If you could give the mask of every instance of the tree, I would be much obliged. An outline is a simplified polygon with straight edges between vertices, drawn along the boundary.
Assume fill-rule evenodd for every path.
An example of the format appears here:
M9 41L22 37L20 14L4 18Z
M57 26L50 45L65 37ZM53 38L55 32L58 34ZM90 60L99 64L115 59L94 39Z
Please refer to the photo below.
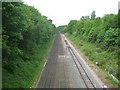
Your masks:
M3 27L2 29L3 33L2 32L3 37L2 40L3 44L2 42L3 60L3 68L7 70L11 73L13 73L17 67L17 63L15 62L20 62L19 60L27 61L28 60L33 60L31 59L36 58L35 56L37 51L39 50L38 48L43 42L46 43L53 35L55 31L55 26L53 25L51 20L48 20L46 16L42 16L41 13L38 12L38 10L31 6L26 5L20 2L3 2L2 5L2 18L3 20L2 25ZM32 57L34 58L31 58Z
M93 21L96 17L95 12L94 10L91 14L91 19L93 19Z

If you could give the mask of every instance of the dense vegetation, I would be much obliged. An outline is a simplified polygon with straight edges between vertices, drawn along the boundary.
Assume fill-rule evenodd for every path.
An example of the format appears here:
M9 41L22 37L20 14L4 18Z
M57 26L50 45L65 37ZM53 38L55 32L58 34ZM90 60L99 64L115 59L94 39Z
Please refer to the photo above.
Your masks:
M90 19L89 17L82 17L81 20L74 20L70 21L70 22L67 27L67 29L65 29L65 33L66 32L72 35L77 36L79 35L79 38L85 40L89 42L96 43L102 46L100 47L102 48L112 50L116 50L117 52L118 46L117 48L118 44L118 29L119 31L118 24L118 16L113 14L110 14L106 15L102 18L98 17L94 19Z
M41 66L44 62L43 60L47 55L48 50L50 47L51 43L53 40L55 32L55 27L52 23L52 20L48 20L46 16L41 15L34 7L26 5L26 4L19 2L3 2L2 5L2 49L2 61L3 81L3 88L18 88L22 87L23 88L27 88L31 86L39 74L39 70L43 67Z
M88 56L89 59L95 63L96 61L99 62L99 67L105 70L111 74L112 74L120 80L120 71L118 71L118 67L120 64L119 62L118 64L118 57L119 47L117 46L120 46L120 41L118 37L118 31L120 31L119 25L118 22L118 15L120 14L107 14L102 17L96 17L95 12L94 10L91 14L91 18L88 17L90 16L82 16L80 20L71 20L68 25L64 25L57 28L64 30L63 31L69 38L70 39L79 47L81 51L85 52L85 55Z

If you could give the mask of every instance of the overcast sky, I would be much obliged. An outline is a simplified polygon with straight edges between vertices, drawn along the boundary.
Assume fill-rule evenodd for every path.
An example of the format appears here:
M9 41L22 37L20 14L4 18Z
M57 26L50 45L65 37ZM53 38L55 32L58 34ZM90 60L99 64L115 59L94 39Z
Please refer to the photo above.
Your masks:
M96 15L98 18L98 16L102 17L103 15L112 13L117 14L118 12L118 3L120 0L22 0L27 4L33 6L37 9L38 9L41 14L46 16L49 18L47 19L52 19L54 24L57 26L61 25L65 25L69 23L69 21L74 19L78 20L83 16L89 15L89 17L94 9L96 11Z

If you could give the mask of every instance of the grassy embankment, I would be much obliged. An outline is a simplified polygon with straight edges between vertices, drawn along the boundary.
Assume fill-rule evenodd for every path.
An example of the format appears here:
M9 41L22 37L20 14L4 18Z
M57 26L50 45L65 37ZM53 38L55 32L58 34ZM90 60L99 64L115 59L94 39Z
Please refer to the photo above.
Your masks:
M38 78L41 72L45 61L47 57L48 53L50 50L52 44L54 40L54 38L51 38L49 41L39 46L39 51L36 55L37 59L38 58L37 60L25 61L21 60L21 66L16 70L14 74L12 73L13 74L8 73L4 68L3 71L3 79L5 83L3 83L4 88L10 88L8 87L12 88L10 87L17 88L29 88L34 86L36 81L37 81Z
M96 53L96 48L97 48L99 47L95 44L81 40L77 37L75 37L71 35L71 36L68 34L66 34L66 35L71 42L74 43L74 44L79 50L81 52L88 58L89 58L89 61L94 64L95 64L96 60L97 61L99 62L99 66L97 67L99 67L99 71L102 71L104 73L105 77L106 80L108 84L110 84L109 86L116 88L118 88L118 85L115 80L113 80L109 73L112 73L114 76L114 72L111 71L114 71L113 68L117 70L118 68L117 61L118 63L118 54L114 51L110 52L100 49L98 53Z

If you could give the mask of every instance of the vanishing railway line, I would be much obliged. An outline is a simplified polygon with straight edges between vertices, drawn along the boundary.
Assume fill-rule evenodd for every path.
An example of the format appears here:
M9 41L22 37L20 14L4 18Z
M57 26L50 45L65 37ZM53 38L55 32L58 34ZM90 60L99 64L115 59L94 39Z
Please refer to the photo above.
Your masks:
M85 88L89 90L90 89L96 90L98 87L102 87L98 82L94 76L93 73L91 73L87 67L80 59L77 53L67 39L66 39L63 34L63 39L62 36L59 32L57 34L50 52L45 64L42 72L36 84L35 88ZM66 47L67 45L67 49Z
M96 89L94 84L88 75L82 64L80 62L78 58L71 47L69 45L67 41L65 39L65 43L68 49L68 51L69 51L76 66L79 72L80 76L81 76L83 81L84 81L84 83L87 88L87 89L94 88L92 89L96 90Z

